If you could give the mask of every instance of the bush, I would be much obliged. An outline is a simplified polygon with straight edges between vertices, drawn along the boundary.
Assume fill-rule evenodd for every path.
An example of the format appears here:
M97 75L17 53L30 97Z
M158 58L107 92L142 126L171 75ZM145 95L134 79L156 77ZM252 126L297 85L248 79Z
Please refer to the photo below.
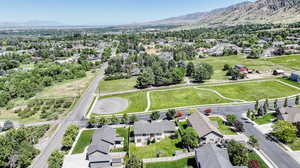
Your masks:
M72 147L74 140L75 142L76 137L79 132L79 127L75 125L70 125L67 129L64 135L62 143L63 147L63 149L68 150Z
M58 150L57 150L53 152L50 156L48 160L48 167L51 168L61 168L63 164L64 157L64 153Z

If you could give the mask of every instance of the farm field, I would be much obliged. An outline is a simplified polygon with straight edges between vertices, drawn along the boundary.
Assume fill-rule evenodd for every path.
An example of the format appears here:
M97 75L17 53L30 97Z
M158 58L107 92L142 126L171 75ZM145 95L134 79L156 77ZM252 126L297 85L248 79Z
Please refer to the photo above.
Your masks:
M247 101L253 101L258 99L273 98L277 98L284 97L292 95L299 93L299 90L283 84L274 80L268 80L266 81L256 81L237 83L231 84L227 84L211 86L205 86L202 88L207 88L212 89L217 91L224 96L229 98L246 100Z
M292 68L294 70L300 70L300 63L299 65L300 59L300 55L292 55L288 56L282 56L273 58L269 58L270 61L276 64L286 67Z
M222 58L218 57L214 57L202 58L195 61L193 62L196 63L201 62L205 62L212 65L214 69L214 74L212 77L211 81L220 80L227 80L228 78L229 77L225 76L226 72L222 70L225 64L230 64L228 65L233 66L237 64L241 64L246 66L250 69L256 69L263 73L269 71L268 73L272 74L270 70L276 69L280 69L289 70L289 67L283 67L279 65L277 65L271 62L267 59L247 59L246 57L242 56L227 56Z
M231 101L223 99L214 93L209 91L200 90L193 88L189 87L191 88L181 88L173 90L169 90L153 91L151 93L151 110L180 107L207 104L211 104L226 103L231 102Z
M136 77L131 77L133 78L126 79L112 80L106 81L104 80L100 81L99 85L100 89L100 93L107 93L114 92L125 91L135 89L136 81ZM99 92L99 89L96 91Z
M146 92L142 92L144 91L140 92L136 92L124 94L109 96L104 96L99 98L101 99L115 97L125 98L128 99L128 108L122 112L121 113L138 112L142 112L146 109L147 105L147 101Z

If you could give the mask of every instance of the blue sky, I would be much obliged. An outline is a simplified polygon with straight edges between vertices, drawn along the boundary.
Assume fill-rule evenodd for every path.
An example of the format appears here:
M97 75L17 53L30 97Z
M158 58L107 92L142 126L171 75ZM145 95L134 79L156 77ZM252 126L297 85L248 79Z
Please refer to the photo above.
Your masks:
M245 0L1 0L0 11L0 22L23 22L31 20L40 20L55 21L66 24L79 25L85 24L96 25L107 25L124 24L149 21L171 17L196 12L205 11L226 6L244 1Z

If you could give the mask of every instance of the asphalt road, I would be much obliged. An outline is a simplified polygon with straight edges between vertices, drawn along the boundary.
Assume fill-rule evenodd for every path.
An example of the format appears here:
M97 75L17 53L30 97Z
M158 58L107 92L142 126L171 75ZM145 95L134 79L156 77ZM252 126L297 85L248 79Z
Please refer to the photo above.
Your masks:
M32 165L32 168L47 168L48 166L47 161L52 152L57 149L59 149L63 146L61 144L64 133L68 126L72 124L79 124L79 123L75 121L79 121L82 120L84 115L88 109L93 100L94 95L100 81L104 76L104 70L107 65L108 64L104 64L101 69L101 71L91 83L89 87L87 88L79 101L76 105L74 109L65 119L61 120L60 124L57 130L53 136L51 138L46 147L42 150L40 154L34 161Z

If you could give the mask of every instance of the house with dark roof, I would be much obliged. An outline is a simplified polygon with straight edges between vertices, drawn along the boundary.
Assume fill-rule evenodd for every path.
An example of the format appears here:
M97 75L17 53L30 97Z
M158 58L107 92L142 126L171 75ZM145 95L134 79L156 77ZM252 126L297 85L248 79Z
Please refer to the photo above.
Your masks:
M196 163L198 168L246 168L246 166L233 166L230 161L229 158L227 150L223 148L220 148L213 144L206 144L195 150L195 155Z
M96 130L92 137L92 141L88 148L87 147L86 159L89 160L89 167L92 168L104 168L111 167L113 163L114 165L115 163L112 162L117 160L115 159L121 159L121 163L123 162L122 158L115 158L110 155L110 150L116 148L122 148L123 146L123 137L118 137L115 130L112 128L105 126L101 128Z
M290 79L297 82L300 82L300 71L294 71L296 72L292 72L291 75Z
M201 143L205 144L210 143L221 143L223 140L223 136L216 126L218 125L213 123L215 122L210 121L209 118L200 112L194 112L188 117L188 121L190 125L194 128L198 135L201 141Z
M164 138L169 137L176 134L176 127L174 122L169 121L165 120L161 121L156 121L150 122L141 120L134 123L134 141L137 147L138 146L143 146L147 145L149 141L153 141L157 142Z
M291 123L295 123L300 122L300 108L292 107L284 107L277 109L278 116L277 114L277 116L279 120L283 120Z

